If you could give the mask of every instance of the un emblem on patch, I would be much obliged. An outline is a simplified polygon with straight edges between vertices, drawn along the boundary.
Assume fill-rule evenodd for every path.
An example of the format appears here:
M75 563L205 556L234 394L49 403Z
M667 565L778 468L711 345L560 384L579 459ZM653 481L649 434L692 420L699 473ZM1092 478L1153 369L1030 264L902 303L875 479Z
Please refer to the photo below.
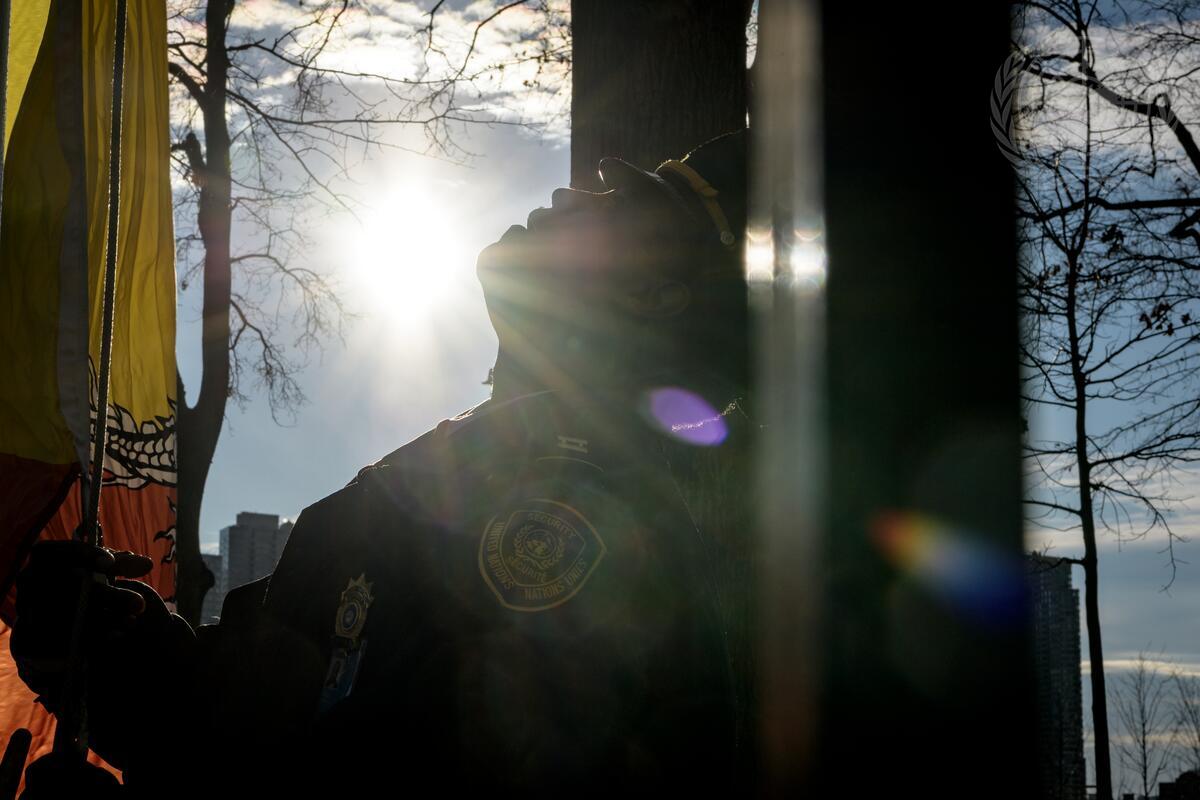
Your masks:
M480 543L479 566L482 576L504 607L519 611L542 611L565 603L580 590L605 555L606 547L597 531L580 512L568 505L547 499L536 498L521 502L515 508L489 520Z

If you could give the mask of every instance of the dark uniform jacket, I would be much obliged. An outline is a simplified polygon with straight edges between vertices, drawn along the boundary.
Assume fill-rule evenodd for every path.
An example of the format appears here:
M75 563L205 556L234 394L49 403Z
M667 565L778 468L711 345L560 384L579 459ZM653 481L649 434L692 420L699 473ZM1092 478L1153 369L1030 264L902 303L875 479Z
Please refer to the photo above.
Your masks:
M199 628L200 654L190 663L192 692L181 701L179 747L200 754L180 791L219 797L290 791L342 796L476 789L491 797L531 797L543 790L565 798L652 792L730 794L739 750L735 680L714 582L722 548L693 520L672 463L684 447L661 433L630 402L600 400L578 408L546 392L485 405L443 424L364 470L346 488L303 510L274 575L228 594L220 624Z

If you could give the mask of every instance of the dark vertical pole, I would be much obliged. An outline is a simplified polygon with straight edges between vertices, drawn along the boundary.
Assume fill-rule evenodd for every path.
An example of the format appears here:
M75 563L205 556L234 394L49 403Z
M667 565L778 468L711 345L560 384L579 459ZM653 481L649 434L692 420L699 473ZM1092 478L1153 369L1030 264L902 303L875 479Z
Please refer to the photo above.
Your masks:
M1008 50L1009 22L1005 3L972 5L969 25L939 26L929 16L941 7L825 2L822 7L825 203L829 248L828 314L829 534L825 547L824 710L818 739L819 791L863 796L915 792L925 797L1035 797L1031 666L1021 568L1022 531L1015 252L1010 168L993 144L988 122L988 90Z

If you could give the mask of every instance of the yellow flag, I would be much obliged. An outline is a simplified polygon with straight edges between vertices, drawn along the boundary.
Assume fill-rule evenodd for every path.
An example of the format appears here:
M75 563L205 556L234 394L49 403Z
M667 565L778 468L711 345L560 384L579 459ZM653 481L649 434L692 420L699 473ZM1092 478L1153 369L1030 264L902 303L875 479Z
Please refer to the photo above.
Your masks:
M116 36L116 0L24 0L13 4L7 74L3 196L0 220L0 576L5 580L0 618L12 622L12 580L37 537L69 538L80 519L79 476L86 467L97 393L107 221L113 66ZM171 204L165 1L161 0L128 1L121 127L121 170L114 322L109 403L104 412L108 433L100 517L107 545L150 555L157 565L148 580L168 599L174 593L175 409L175 285ZM0 736L19 723L30 725L29 710L12 699L18 696L11 664L0 665ZM7 641L0 642L0 660L8 658Z

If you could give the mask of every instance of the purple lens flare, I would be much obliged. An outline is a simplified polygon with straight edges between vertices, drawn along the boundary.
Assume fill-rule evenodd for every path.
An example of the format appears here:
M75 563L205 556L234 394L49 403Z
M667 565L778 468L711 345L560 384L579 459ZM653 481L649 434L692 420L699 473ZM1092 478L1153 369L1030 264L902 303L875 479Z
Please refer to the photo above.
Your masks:
M647 395L646 408L650 422L660 431L678 440L692 445L709 447L719 445L725 440L728 434L728 428L723 416L699 395L680 387L664 387L650 390Z

